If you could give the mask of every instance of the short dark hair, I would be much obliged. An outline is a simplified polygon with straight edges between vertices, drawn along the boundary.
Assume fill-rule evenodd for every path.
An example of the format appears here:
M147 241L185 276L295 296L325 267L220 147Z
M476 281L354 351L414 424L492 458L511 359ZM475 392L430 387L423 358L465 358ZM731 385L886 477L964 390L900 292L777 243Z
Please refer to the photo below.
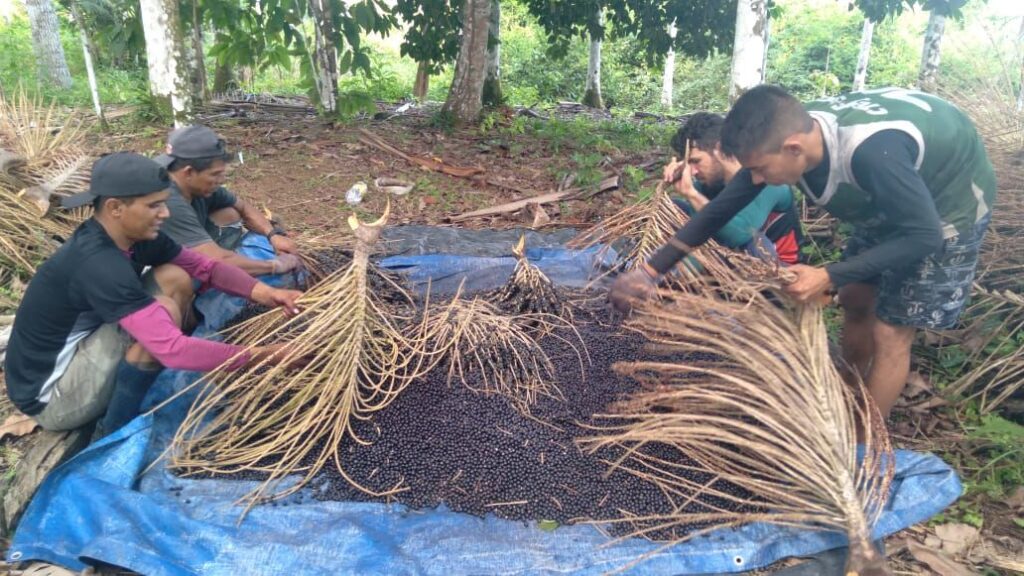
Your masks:
M753 153L774 153L779 151L786 138L794 134L809 132L813 127L813 120L798 100L779 86L762 85L750 89L737 100L727 115L721 129L721 152L741 160L747 158Z
M713 151L719 142L721 129L724 119L721 115L708 112L696 112L688 117L686 121L671 138L671 146L680 158L685 157L688 140L694 146L704 151L709 152Z
M187 167L191 167L197 172L202 172L208 170L216 161L221 160L226 163L230 161L231 155L227 153L216 156L200 158L175 158L173 162L167 168L169 172L177 172Z

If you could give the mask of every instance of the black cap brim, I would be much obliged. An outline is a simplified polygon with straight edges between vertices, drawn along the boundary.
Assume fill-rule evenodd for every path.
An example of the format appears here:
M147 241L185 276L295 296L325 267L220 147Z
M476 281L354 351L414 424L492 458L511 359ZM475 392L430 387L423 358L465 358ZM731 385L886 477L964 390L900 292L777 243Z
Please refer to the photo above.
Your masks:
M84 192L63 198L61 204L63 208L72 209L92 204L97 196L89 192Z
M153 160L165 168L169 168L170 165L177 159L173 156L168 154L161 154L153 158Z

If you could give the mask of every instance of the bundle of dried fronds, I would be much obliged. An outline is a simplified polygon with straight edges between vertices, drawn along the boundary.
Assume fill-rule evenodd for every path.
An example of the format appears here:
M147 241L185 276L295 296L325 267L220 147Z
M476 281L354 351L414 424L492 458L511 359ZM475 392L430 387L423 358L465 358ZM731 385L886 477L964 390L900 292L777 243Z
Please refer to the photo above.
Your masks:
M549 278L536 266L529 262L526 256L525 245L525 235L523 235L512 250L517 259L516 267L504 287L494 295L493 301L503 309L515 314L548 314L567 319L571 322L573 315L571 306Z
M619 255L619 263L631 269L643 264L683 226L690 220L673 201L666 189L666 183L660 182L650 197L624 209L576 236L567 245L572 248L581 249L601 245L604 252L614 244L625 242L624 249ZM696 290L708 282L716 283L722 279L731 277L733 270L748 259L734 258L737 254L722 247L711 239L706 244L682 261L669 276L676 288L688 291Z
M996 172L998 190L989 231L983 247L978 282L989 289L1024 288L1020 275L1024 270L1024 259L1019 248L1024 239L1024 112L1018 110L1015 90L1009 83L989 80L972 82L973 88L947 91L944 95L966 112L974 122L983 141Z
M585 347L572 325L560 317L542 313L506 314L492 304L480 298L464 299L457 294L443 313L435 315L427 321L427 332L432 334L439 350L444 354L448 364L448 383L456 378L471 389L484 394L497 394L507 397L524 413L541 397L565 399L554 383L554 365L534 335L539 326L543 334L570 342L555 332L561 329L575 333L579 346L569 342L577 352L582 376L584 372Z
M984 414L994 410L1024 386L1024 347L1020 343L1024 338L1024 296L1008 291L989 291L976 284L974 290L974 301L964 313L963 323L967 324L963 333L962 346L971 352L964 364L971 368L946 389L947 393L954 395L963 395L967 401L977 399L980 412Z
M41 217L32 206L9 191L0 188L0 266L17 271L25 278L35 273L36 267L58 247L61 241L69 237L77 223L66 217Z
M603 244L602 250L606 251L611 248L612 243L625 239L629 244L623 253L619 254L619 260L631 268L638 266L648 259L683 225L688 221L687 217L673 202L663 183L659 183L655 191L647 198L629 206L580 233L568 243L569 248L583 249Z
M88 188L90 157L83 151L82 142L85 126L81 118L73 111L67 112L58 109L55 104L45 106L41 100L29 98L23 90L12 96L0 95L0 149L5 149L2 154L0 186L21 196L33 204L42 216L50 209L51 197L70 195Z
M173 465L187 473L257 473L267 479L243 500L249 507L263 500L283 497L300 489L330 462L357 487L372 493L347 475L339 445L347 439L361 443L371 441L356 434L354 422L372 418L374 413L387 407L410 382L432 368L438 356L430 351L426 320L413 323L392 316L381 306L367 281L368 255L387 217L387 208L383 217L373 224L360 223L353 215L349 220L358 240L352 263L329 277L300 298L301 314L287 320L276 310L237 325L231 332L234 341L257 347L277 341L284 332L292 334L285 357L230 372L212 372L173 441ZM289 474L302 474L301 480L284 486L281 481ZM289 364L301 359L301 367L289 369ZM402 489L397 486L384 493Z
M893 471L892 450L883 421L861 381L845 383L830 357L822 309L817 305L781 307L762 295L763 285L743 289L748 301L728 301L703 295L672 293L638 311L630 323L658 344L682 352L701 352L713 359L688 362L641 362L620 364L617 369L645 383L644 390L615 406L603 434L583 441L590 449L613 448L623 452L613 465L657 484L676 503L709 498L732 503L728 508L708 504L706 512L668 514L630 520L647 524L638 534L683 525L704 524L706 528L688 534L687 539L717 528L757 522L845 532L852 546L846 574L885 574L885 559L870 545L872 530L887 497ZM692 463L669 461L645 450L661 443L691 457ZM687 479L696 470L713 473L716 482L698 485ZM723 482L739 488L725 490Z

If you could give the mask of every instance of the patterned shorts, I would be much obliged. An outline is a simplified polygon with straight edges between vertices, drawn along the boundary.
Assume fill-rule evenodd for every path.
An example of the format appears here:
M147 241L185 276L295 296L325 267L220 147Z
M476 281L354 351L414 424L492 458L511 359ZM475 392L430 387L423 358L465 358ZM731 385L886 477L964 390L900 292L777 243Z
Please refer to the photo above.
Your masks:
M891 325L936 329L948 329L955 325L969 299L978 261L979 250L989 222L987 217L977 223L971 233L963 233L946 240L941 250L906 268L888 270L864 283L876 285L876 316ZM861 229L856 229L851 237L843 254L844 261L878 244L879 240Z

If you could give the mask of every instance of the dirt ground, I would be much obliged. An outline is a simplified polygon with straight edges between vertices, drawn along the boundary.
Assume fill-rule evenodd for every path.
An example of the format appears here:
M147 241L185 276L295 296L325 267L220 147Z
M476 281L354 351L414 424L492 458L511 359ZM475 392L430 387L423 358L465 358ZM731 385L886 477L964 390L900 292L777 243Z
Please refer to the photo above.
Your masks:
M549 141L498 129L485 132L477 129L448 132L433 125L430 113L414 113L388 120L364 120L334 125L311 116L229 119L211 124L242 157L232 164L227 188L268 211L302 238L337 239L349 234L345 221L352 209L345 201L346 189L359 180L372 186L355 212L371 219L382 211L386 197L371 185L375 177L397 178L416 184L408 195L392 198L391 225L415 223L447 226L454 215L560 189L568 176L594 166L580 166L573 153L594 154ZM918 525L887 539L887 550L896 574L956 574L955 569L984 569L989 574L1023 573L998 564L1004 559L1024 559L1024 530L1012 520L1024 506L1024 502L984 502L984 525L979 535L963 535L965 544L950 555L953 568L923 559L919 546L951 552L959 544L936 543L936 527L929 524ZM636 191L620 188L589 199L543 206L552 226L578 226L588 224L634 200ZM909 412L896 418L895 441L901 448L946 451L964 438L955 421L946 420L922 427L920 416ZM653 183L667 154L667 143L639 151L608 151L596 165L602 176L620 175L630 166ZM94 144L96 154L129 149L152 155L161 151L167 134L164 129L125 127L122 131L96 137ZM432 171L361 141L363 129L406 154L460 168L478 168L480 173L467 179ZM0 440L0 480L8 481L21 454L30 447L33 435ZM466 221L458 226L505 228L524 226L534 215L519 213ZM5 395L0 402L0 422L13 410ZM511 115L498 122L512 123Z

